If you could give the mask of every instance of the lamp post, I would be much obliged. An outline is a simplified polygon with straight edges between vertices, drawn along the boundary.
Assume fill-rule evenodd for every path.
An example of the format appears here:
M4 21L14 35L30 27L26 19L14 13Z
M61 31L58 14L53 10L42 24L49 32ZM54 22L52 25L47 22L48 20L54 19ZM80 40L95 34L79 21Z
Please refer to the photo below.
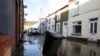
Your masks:
M41 32L42 28L41 27L42 27L41 23L42 17L42 9L41 7L40 12L41 12L39 20L40 20L40 33L42 34L42 30Z

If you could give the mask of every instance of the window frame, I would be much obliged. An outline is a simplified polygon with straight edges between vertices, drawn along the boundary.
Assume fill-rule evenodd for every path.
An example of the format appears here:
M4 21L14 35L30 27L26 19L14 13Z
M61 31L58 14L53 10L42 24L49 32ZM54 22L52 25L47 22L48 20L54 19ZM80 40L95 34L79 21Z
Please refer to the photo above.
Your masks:
M77 22L72 22L73 31L72 34L73 35L81 36L82 32L82 21L75 21ZM75 28L75 26L80 26L81 27L80 31L81 29L80 33L76 33Z
M57 14L57 20L58 22L61 18L61 13L59 12L57 12L56 16Z

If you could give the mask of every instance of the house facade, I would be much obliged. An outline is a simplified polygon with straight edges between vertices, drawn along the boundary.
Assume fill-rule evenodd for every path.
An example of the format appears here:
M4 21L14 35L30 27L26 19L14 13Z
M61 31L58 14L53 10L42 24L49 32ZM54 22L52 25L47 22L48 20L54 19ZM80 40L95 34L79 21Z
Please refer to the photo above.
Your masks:
M55 32L55 13L48 15L47 20L47 31L54 32Z
M45 18L41 18L40 20L40 24L38 28L39 28L41 34L45 34L45 33L47 30L47 20Z
M67 23L68 25L67 21L68 23L68 5L65 6L59 9L53 13L49 15L48 14L47 21L47 30L51 32L56 32L61 34L65 37L67 37L68 32L66 31L68 31L67 27L68 29Z
M61 34L65 37L67 37L68 31L68 24L67 26L68 22L67 24L68 20L68 5L67 5L63 7L57 11L56 12L56 19L55 20L56 24L55 22L56 28L56 32L60 33Z
M89 41L95 41L100 40L100 36L99 38L100 34L100 25L99 27L100 21L100 6L97 4L100 4L100 1L98 0L83 0L85 1L81 0L69 0L69 13L68 28L68 36L71 37L76 38L80 38L87 39Z
M22 17L22 20L24 20L23 17L24 16L20 16L24 14L23 13L21 14L19 13L24 12L23 9L21 11L20 8L23 8L23 4L23 0L0 0L0 8L1 6L0 11L0 56L12 56L13 51L14 52L16 44L17 46L19 42L20 32L20 25L21 23L23 27L22 21L21 20L20 22L20 17ZM22 7L20 7L21 5Z

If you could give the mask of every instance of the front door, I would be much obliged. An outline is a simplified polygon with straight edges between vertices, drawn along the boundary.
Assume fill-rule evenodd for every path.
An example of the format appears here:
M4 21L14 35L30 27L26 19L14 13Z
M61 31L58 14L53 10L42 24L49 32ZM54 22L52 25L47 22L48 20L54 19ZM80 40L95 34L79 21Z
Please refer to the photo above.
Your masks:
M90 20L90 34L89 41L97 41L97 23L98 25L97 20Z
M67 37L67 30L68 26L67 25L67 21L66 21L64 22L63 23L62 34L64 37Z

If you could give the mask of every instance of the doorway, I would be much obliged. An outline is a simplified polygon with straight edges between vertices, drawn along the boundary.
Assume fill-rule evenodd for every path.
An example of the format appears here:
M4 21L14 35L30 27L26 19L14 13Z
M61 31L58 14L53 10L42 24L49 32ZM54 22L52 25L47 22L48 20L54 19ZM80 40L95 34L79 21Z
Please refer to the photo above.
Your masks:
M97 30L98 18L94 18L96 19L90 19L90 24L89 22L90 26L90 34L89 32L90 36L89 41L97 41L97 37L96 39L97 34Z

